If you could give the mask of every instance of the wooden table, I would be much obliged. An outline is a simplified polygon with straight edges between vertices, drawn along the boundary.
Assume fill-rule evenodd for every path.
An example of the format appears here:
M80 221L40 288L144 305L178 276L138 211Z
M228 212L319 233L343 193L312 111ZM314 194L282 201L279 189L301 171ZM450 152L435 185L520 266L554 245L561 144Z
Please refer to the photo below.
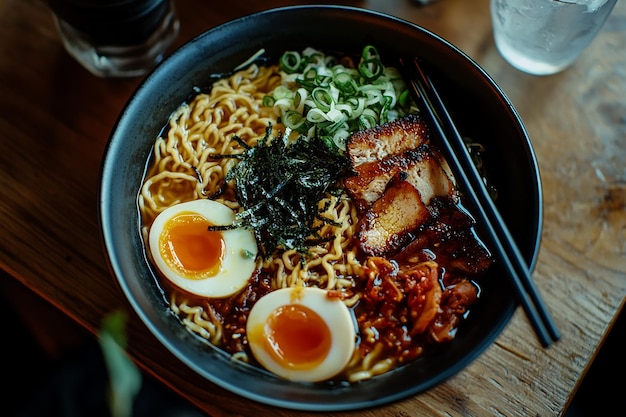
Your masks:
M619 2L601 33L570 70L550 77L534 77L515 70L498 55L492 39L488 0L443 0L422 8L407 0L338 1L334 2L390 13L422 25L458 46L490 73L516 106L529 132L539 161L545 198L543 239L534 278L564 337L546 350L539 345L521 308L501 335L475 362L447 382L418 396L380 409L341 413L347 417L424 415L467 416L499 415L514 416L555 416L563 413L624 302L626 287L626 2ZM274 409L235 396L207 382L184 366L156 341L131 310L108 271L100 240L96 212L99 165L108 136L120 110L140 80L99 79L91 75L64 51L44 0L1 0L0 9L0 261L6 280L17 280L92 333L98 332L103 316L117 308L129 310L129 352L141 367L212 416L241 415L307 415L303 413ZM259 2L177 1L182 26L176 47L209 28L242 15L270 7L299 3L279 0Z

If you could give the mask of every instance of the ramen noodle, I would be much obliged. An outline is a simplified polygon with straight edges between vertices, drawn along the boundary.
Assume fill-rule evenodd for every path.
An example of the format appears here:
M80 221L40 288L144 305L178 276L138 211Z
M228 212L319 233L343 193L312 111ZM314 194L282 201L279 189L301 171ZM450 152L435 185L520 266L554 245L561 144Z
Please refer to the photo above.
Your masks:
M318 204L320 211L312 227L324 239L309 248L306 254L296 249L279 247L267 256L256 256L257 269L244 289L226 298L205 298L182 291L163 279L159 280L172 310L190 331L232 355L233 359L256 364L248 345L245 325L248 313L256 301L269 292L288 287L319 287L340 299L350 308L357 326L358 340L349 364L336 380L355 382L371 378L420 357L428 347L451 340L460 321L478 295L476 279L485 268L478 268L472 273L445 265L453 256L424 249L410 257L388 258L364 255L360 250L357 227L361 213L353 199L343 188L340 183L324 194ZM214 82L209 91L200 93L174 111L162 133L156 140L138 198L144 241L156 216L168 208L184 202L201 199L214 199L237 212L242 210L233 182L224 179L238 162L237 158L215 157L245 152L242 143L254 148L271 131L274 136L291 134L274 105L268 105L267 99L288 77L278 65L254 64ZM444 199L437 202L442 221L457 221L457 205ZM411 317L411 304L422 316Z

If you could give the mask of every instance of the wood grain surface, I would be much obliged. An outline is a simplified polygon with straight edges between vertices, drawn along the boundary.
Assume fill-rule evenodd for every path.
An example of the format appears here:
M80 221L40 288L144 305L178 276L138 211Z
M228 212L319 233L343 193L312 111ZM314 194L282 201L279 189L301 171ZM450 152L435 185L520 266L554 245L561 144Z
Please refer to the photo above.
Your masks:
M442 0L421 8L408 0L336 1L335 3L387 12L426 27L463 50L490 74L507 95L525 122L539 162L544 196L544 225L542 243L534 278L563 335L561 341L546 349L541 347L521 309L491 347L463 371L433 389L409 399L385 407L327 415L356 416L557 416L563 413L624 302L626 294L626 30L626 2L619 1L600 34L572 67L555 76L537 77L522 73L509 66L498 54L493 43L488 0ZM97 219L97 193L100 162L112 125L140 79L103 79L92 76L64 51L50 12L43 0L0 0L0 266L9 278L19 281L95 335L104 316L118 307L129 311L130 353L140 366L212 416L304 416L308 413L276 409L235 396L199 377L161 346L130 309L106 266ZM234 18L272 7L316 2L177 0L181 29L175 48L210 28Z

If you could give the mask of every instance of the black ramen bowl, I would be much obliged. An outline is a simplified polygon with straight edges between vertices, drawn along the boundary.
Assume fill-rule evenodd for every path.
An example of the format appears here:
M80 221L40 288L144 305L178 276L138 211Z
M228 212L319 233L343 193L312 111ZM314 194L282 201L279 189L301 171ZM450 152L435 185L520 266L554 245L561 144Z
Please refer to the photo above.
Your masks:
M450 43L414 24L379 13L353 8L329 6L303 6L271 10L238 19L210 30L187 43L158 66L143 82L130 99L112 131L102 164L99 209L104 244L112 272L132 306L148 328L172 353L193 370L210 381L241 396L274 406L313 411L349 410L381 405L411 396L435 386L463 369L489 346L508 323L517 306L516 296L506 277L495 269L491 270L478 301L460 327L454 340L434 353L386 374L349 386L302 384L282 380L256 368L231 361L223 352L192 335L169 310L151 267L147 262L141 237L137 198L153 143L174 110L194 93L194 88L211 85L210 75L229 72L264 47L268 56L276 56L288 49L301 50L308 46L327 51L359 52L367 44L376 45L384 61L391 62L401 56L420 56L429 66L432 78L462 133L485 144L484 163L493 185L498 191L497 206L532 269L538 252L542 222L542 198L537 163L527 133L516 111L498 86L477 64Z

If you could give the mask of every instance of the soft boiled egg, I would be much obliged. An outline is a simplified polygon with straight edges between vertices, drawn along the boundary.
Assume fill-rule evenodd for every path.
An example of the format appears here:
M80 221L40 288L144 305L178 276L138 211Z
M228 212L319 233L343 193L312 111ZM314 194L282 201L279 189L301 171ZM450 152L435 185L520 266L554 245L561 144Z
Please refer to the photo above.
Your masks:
M356 340L356 332L350 311L341 300L329 297L326 290L310 287L294 287L280 289L269 293L258 300L251 309L247 322L247 335L251 351L258 362L267 370L279 376L292 381L307 382L316 382L329 379L341 372L350 360L354 352Z
M244 288L256 267L257 246L253 233L243 228L220 231L209 231L208 226L231 225L235 219L235 213L228 206L212 200L202 199L178 204L167 208L156 217L149 231L149 247L154 262L162 274L177 287L200 296L220 298L229 296Z

